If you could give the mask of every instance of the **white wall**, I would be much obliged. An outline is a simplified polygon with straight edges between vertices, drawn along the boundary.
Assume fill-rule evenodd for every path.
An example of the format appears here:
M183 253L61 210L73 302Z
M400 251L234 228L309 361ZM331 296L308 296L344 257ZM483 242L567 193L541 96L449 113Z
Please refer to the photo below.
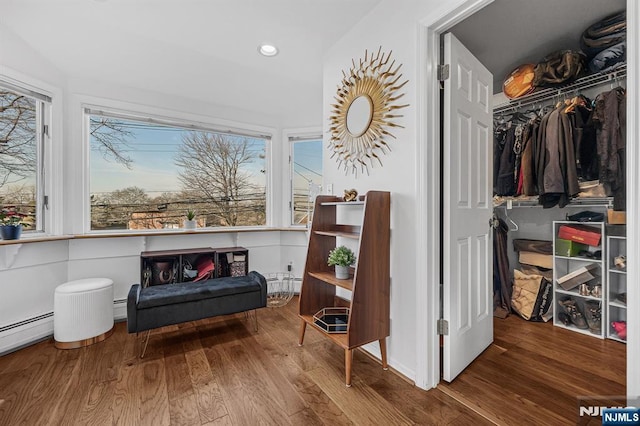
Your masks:
M371 189L391 191L391 334L388 340L388 359L391 366L410 378L414 378L416 362L416 287L428 284L416 276L416 262L421 261L415 257L416 233L416 222L421 219L415 216L416 204L416 147L419 142L417 134L417 87L418 21L440 2L423 0L397 2L392 0L386 0L354 26L353 30L343 37L330 51L325 58L323 73L323 117L329 117L337 85L341 82L342 70L349 71L352 59L357 60L364 57L365 50L376 51L381 45L384 52L393 51L392 57L402 68L403 79L410 80L401 91L405 94L400 103L411 105L398 111L405 116L396 122L405 127L389 129L397 139L390 139L391 153L382 156L383 167L374 167L368 176L345 176L344 171L338 170L336 161L329 158L330 152L325 152L323 171L325 185L333 184L335 195L342 195L343 189L354 188L362 194ZM324 120L325 144L329 143L327 135L329 124ZM376 345L369 345L366 349L379 356Z
M245 246L250 252L249 268L263 273L285 271L290 261L295 275L300 278L306 255L307 234L300 231L270 231L265 232L206 234L85 239L17 244L0 244L0 354L48 336L53 332L53 294L56 286L69 280L98 276L114 279L114 301L125 299L130 285L139 281L139 255L141 251L176 248ZM90 77L69 79L6 27L0 26L0 76L52 95L54 120L52 146L56 154L51 158L49 179L54 185L49 189L53 195L51 224L54 234L81 234L85 232L87 171L84 167L88 154L82 135L82 103L146 113L153 113L168 117L268 132L273 134L271 150L274 154L268 167L273 201L270 206L270 226L281 226L287 195L282 193L281 179L286 177L288 147L282 150L282 121L275 116L261 115L238 109L174 96L162 95L134 88L111 85L93 81ZM124 303L115 303L116 318L125 318ZM289 126L298 127L286 121Z

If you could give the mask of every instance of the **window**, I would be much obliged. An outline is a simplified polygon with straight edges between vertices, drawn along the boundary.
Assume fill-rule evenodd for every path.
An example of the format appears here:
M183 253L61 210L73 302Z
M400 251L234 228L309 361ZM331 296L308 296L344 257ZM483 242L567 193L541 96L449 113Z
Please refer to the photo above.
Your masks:
M21 218L25 232L43 231L45 226L43 210L45 205L44 182L44 170L45 140L48 132L47 121L51 104L51 98L47 96L7 82L0 81L0 207L4 213L17 213Z
M163 119L147 118L143 119L87 109L85 113L87 120L90 149L90 230L136 230L182 228L187 210L195 210L197 227L261 226L266 224L266 149L269 136L221 132L184 122L169 122Z
M304 225L309 224L313 213L315 196L320 193L322 178L322 141L321 137L309 138L294 138L290 138L291 146L291 209L292 213L291 218L293 225Z

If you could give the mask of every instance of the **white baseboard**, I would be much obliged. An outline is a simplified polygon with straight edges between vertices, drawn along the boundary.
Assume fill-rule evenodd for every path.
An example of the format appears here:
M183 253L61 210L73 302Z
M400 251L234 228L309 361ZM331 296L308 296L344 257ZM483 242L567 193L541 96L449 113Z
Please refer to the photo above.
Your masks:
M415 371L406 367L401 363L397 362L394 358L387 356L387 363L389 368L394 370L403 376L407 379L415 383ZM363 346L361 348L374 358L380 361L382 357L379 349L379 345L376 341Z
M53 313L48 313L35 318L27 319L6 327L4 331L0 331L0 356L13 352L53 336L54 326L54 322ZM126 307L126 299L114 301L114 321L126 320L127 316Z
M126 304L127 300L125 299L120 299L122 300L118 300L114 301L114 320L117 321L126 320L127 316Z
M0 333L0 355L20 349L49 337L53 335L53 312L51 315L44 318L33 321L26 324L15 327Z

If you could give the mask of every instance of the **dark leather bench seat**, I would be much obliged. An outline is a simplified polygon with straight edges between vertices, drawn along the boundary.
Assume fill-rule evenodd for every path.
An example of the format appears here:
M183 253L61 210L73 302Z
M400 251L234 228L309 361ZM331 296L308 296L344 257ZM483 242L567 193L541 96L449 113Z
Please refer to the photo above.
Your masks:
M257 272L253 271L246 276L217 278L199 282L192 282L151 286L143 288L138 284L133 285L130 290L127 301L127 325L129 333L135 333L169 325L211 317L248 311L266 306L267 292L267 284L265 278Z

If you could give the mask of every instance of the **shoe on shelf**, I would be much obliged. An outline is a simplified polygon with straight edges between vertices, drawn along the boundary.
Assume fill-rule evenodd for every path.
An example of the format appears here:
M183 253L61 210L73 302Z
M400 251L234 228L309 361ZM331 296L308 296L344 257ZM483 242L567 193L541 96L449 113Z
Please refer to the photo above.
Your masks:
M592 300L588 300L584 302L585 308L585 315L588 326L590 332L594 334L601 334L601 306L600 302Z
M559 314L558 312L558 318L560 322L566 326L568 326L572 324L571 320L568 314L564 312L560 312Z
M580 329L587 329L589 328L584 317L582 313L577 306L576 301L570 298L558 302L562 307L571 320L574 326Z
M621 302L625 304L626 306L627 300L627 294L628 293L624 292L616 295L616 299Z
M625 340L626 340L627 333L626 326L626 321L613 321L611 324L612 328L613 328L620 339Z

